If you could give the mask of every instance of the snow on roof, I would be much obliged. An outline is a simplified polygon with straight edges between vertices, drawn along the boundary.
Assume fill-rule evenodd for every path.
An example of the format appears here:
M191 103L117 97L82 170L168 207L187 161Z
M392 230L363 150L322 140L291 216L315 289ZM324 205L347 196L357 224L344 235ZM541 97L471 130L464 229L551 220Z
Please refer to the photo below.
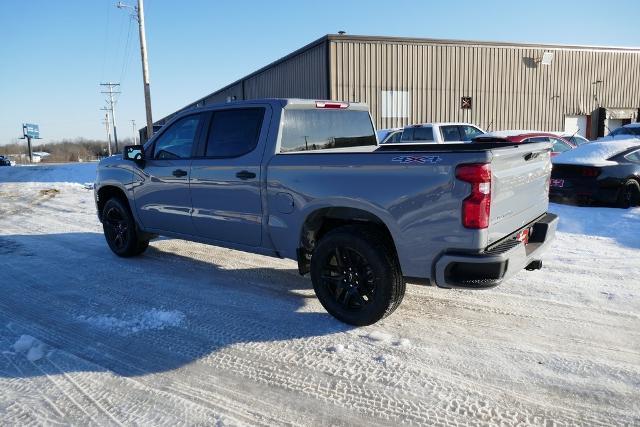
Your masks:
M579 146L572 150L564 152L552 159L553 164L574 164L598 166L603 166L615 164L615 162L606 160L632 147L636 146L640 147L640 142L636 139L621 139L619 140L597 141Z

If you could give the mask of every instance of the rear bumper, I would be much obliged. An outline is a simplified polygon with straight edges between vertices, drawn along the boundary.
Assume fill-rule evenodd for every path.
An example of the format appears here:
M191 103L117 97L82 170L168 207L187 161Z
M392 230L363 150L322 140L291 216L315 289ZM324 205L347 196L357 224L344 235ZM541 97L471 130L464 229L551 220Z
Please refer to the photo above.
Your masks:
M437 286L445 288L470 288L479 289L493 287L508 279L533 262L539 260L544 251L554 238L559 216L548 212L531 225L533 231L528 244L509 239L486 251L479 253L463 253L455 251L445 252L433 263L433 275Z

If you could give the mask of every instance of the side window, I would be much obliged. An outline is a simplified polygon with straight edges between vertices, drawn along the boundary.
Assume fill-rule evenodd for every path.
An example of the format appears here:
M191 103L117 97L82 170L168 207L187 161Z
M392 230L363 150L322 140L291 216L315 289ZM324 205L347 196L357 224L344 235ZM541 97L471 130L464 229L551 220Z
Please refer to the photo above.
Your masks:
M639 150L637 151L636 151L626 155L625 158L626 159L631 162L634 163L640 164L640 150Z
M558 139L553 138L549 138L553 144L552 149L553 152L559 152L557 153L568 151L572 148L571 147L563 141Z
M208 157L237 157L248 153L255 149L257 145L264 115L264 108L249 108L247 109L237 109L218 111L214 112L211 121L209 128L205 156Z
M430 126L426 127L420 127L414 128L414 131L413 140L420 141L434 141L433 134L433 128Z
M461 136L459 131L458 126L442 126L441 129L443 140L446 142L456 141L460 141L464 140Z
M401 141L409 141L413 140L414 134L414 129L416 128L405 128L402 133L401 136Z
M389 138L390 139L386 142L391 143L397 143L401 142L401 140L403 133L404 132L400 131L395 133Z
M196 134L201 118L201 114L197 114L184 117L171 125L154 143L154 149L153 158L161 160L172 159L183 159L190 158L192 148Z
M480 130L472 126L460 126L459 129L463 141L470 141L479 136L484 134Z
M524 143L546 142L550 142L550 138L548 137L530 137L532 138L528 138L522 141Z

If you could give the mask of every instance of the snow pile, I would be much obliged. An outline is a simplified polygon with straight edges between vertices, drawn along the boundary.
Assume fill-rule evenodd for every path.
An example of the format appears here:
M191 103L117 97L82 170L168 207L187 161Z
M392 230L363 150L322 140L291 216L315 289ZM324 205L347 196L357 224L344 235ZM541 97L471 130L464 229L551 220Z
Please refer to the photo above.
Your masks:
M411 342L409 339L403 338L394 343L395 346L403 348L407 348L411 346Z
M79 316L75 319L97 328L117 333L121 335L128 335L148 330L162 330L168 327L176 327L181 325L184 321L186 317L182 312L174 310L170 311L160 310L154 308L140 313L134 316L122 319L112 316L99 315L97 316Z
M378 330L374 330L366 336L369 340L376 342L389 342L393 339L391 335L384 332Z
M336 344L327 348L327 352L328 351L332 353L340 353L344 352L345 348L344 345L340 344Z
M617 163L606 160L624 151L629 148L636 146L640 147L640 141L631 139L623 139L625 140L605 141L596 141L588 144L584 144L572 150L564 152L552 159L554 164L572 164L600 166L612 165Z
M26 357L29 361L33 362L38 360L45 356L46 350L46 345L42 342L35 338L29 335L21 335L19 339L14 343L12 347L16 353L26 353Z

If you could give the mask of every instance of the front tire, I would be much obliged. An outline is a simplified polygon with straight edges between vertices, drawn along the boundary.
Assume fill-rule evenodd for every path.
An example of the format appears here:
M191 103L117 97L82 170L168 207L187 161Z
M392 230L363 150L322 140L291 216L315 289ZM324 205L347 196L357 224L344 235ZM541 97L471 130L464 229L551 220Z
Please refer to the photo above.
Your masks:
M332 315L343 322L358 326L371 325L392 313L399 305L405 293L405 284L395 252L385 235L370 227L356 226L343 226L327 233L319 242L313 253L311 261L311 276L315 292L323 307Z
M138 231L132 215L128 207L119 198L111 198L105 204L102 213L102 219L104 235L107 242L111 250L117 255L121 257L131 257L139 255L145 251L149 244L149 240L141 237Z
M621 188L618 198L617 205L622 208L627 208L631 207L636 206L640 203L640 184L636 181L632 179L628 179Z

